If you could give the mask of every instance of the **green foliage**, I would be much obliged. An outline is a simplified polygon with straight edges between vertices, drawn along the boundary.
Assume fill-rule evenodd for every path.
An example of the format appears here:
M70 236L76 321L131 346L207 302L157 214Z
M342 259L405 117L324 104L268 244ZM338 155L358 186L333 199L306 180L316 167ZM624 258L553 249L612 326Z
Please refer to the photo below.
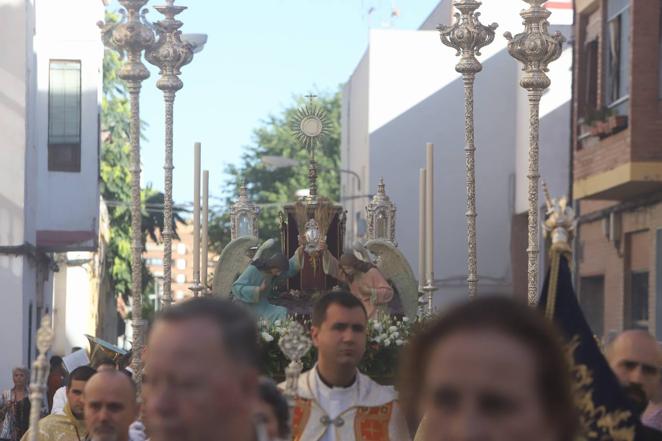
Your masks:
M231 165L224 170L230 177L226 184L225 203L221 210L212 213L209 229L210 245L219 252L230 241L230 230L229 207L237 199L241 178L246 180L252 201L258 204L275 204L262 208L259 219L261 239L279 238L278 213L282 204L296 200L295 191L308 188L308 152L298 144L290 128L298 109L306 103L306 99L301 96L294 98L294 103L288 107L279 115L270 115L253 133L253 143L246 147L239 166ZM341 94L337 92L324 94L316 100L316 105L320 107L327 113L330 126L328 134L316 149L316 160L318 164L318 194L337 201L340 193L339 186L340 141L341 133L340 119L341 109ZM278 156L298 160L298 166L271 170L263 165L261 160L262 156Z
M587 114L584 118L584 124L591 126L599 122L606 122L609 117L615 115L615 111L605 106L593 110Z
M130 144L129 136L130 106L125 85L117 75L118 71L121 66L121 60L117 52L106 49L103 61L103 87L101 125L103 141L100 162L101 194L108 207L110 223L110 238L107 250L106 262L111 292L115 295L122 295L127 301L131 288L131 220L130 205L131 201ZM156 242L165 224L161 208L165 195L148 187L142 190L142 219L143 245L148 234ZM153 292L153 278L143 263L143 317L152 317L152 306L145 296L147 292ZM176 221L184 222L176 212L172 225L176 236ZM106 20L117 20L119 15L107 12Z

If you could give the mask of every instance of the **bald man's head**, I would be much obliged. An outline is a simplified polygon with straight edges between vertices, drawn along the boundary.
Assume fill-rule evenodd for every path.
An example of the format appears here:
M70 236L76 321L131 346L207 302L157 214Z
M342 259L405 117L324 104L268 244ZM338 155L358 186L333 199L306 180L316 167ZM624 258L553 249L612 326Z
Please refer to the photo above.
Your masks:
M91 377L84 388L84 413L86 426L92 441L127 441L129 426L136 420L138 413L138 408L136 400L136 386L128 376L116 370L111 370L98 373Z
M655 338L646 331L642 330L628 330L618 335L607 348L607 357L609 364L623 386L632 385L640 385L649 401L655 394L660 378L660 353Z

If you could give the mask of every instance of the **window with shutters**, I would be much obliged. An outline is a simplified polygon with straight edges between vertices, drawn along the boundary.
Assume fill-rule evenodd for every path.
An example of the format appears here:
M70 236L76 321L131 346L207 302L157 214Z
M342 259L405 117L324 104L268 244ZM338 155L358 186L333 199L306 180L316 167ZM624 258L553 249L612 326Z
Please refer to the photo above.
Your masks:
M628 106L626 102L629 97L629 84L630 16L629 0L608 0L607 5L606 41L605 48L606 53L605 74L605 98L607 106L616 110L618 115L628 115Z
M80 172L81 167L81 61L63 60L51 60L49 66L48 135L48 171Z

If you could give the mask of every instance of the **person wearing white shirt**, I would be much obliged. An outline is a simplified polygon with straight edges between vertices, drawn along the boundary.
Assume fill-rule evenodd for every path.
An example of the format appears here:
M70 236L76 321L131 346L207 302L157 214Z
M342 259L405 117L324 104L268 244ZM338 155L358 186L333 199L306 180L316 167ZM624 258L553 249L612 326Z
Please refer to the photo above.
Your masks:
M366 441L370 440L391 441L409 441L410 437L393 388L380 385L358 371L358 365L365 352L367 339L367 313L362 303L350 293L341 291L330 293L321 298L313 308L311 336L318 353L317 363L314 368L302 374L299 378L296 404L292 420L293 441Z
M67 403L66 392L66 386L63 386L57 389L53 397L53 402L52 407L50 413L52 415L64 415L64 408Z

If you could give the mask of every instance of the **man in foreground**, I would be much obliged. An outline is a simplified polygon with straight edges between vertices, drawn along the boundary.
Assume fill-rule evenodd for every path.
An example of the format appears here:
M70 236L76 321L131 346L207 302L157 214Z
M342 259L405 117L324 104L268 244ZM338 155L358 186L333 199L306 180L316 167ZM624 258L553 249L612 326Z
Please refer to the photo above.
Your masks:
M67 402L64 407L64 414L52 414L40 420L38 437L39 441L84 441L87 435L87 431L85 427L83 414L84 410L83 399L84 388L88 380L95 374L95 370L88 366L82 366L73 370L68 379L66 387L66 394ZM26 441L30 439L30 430L28 430L21 440Z
M95 374L87 383L84 390L84 416L87 429L91 441L129 441L129 427L136 419L138 415L138 406L136 400L136 387L131 378L116 369Z
M403 417L398 406L396 393L392 387L382 386L359 372L357 367L365 352L367 336L367 313L361 301L348 292L332 292L321 298L313 308L311 334L314 346L318 349L318 359L315 367L299 376L298 397L294 411L292 432L294 441L376 440L385 441L405 441L410 439Z
M253 413L258 396L258 336L256 322L247 310L238 304L216 298L196 298L175 305L163 311L157 318L150 333L145 353L145 364L142 389L145 426L152 441L255 441L256 435L253 418Z

